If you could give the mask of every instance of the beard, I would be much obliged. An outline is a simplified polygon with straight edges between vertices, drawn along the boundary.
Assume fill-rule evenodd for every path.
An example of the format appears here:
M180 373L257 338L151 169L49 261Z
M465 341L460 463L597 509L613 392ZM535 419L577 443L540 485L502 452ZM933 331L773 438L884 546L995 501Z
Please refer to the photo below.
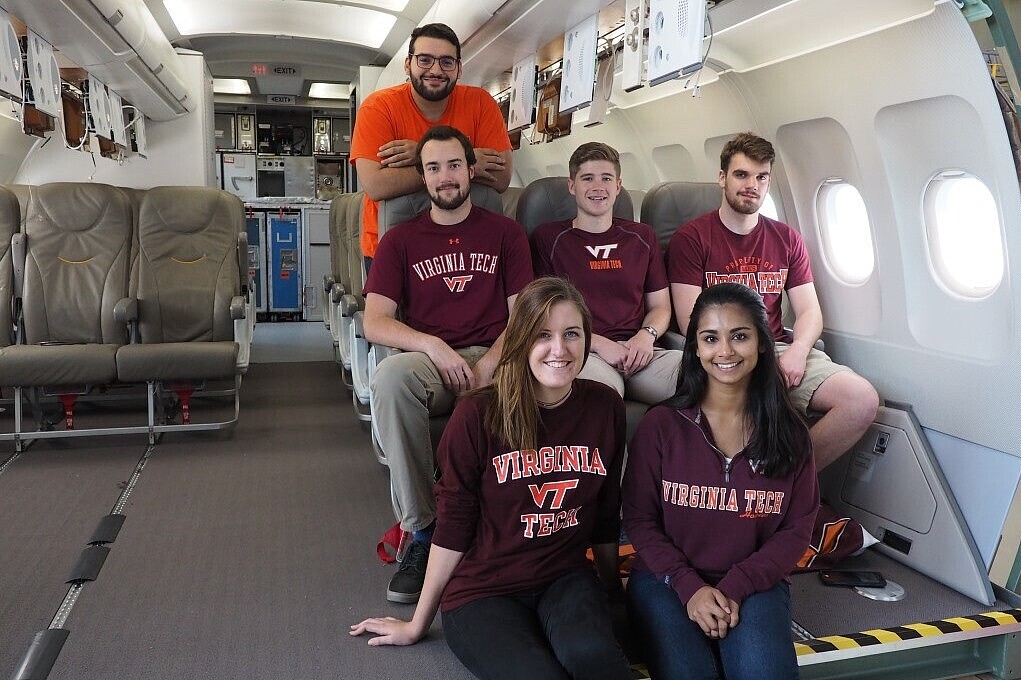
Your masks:
M433 102L441 101L450 95L456 84L456 80L447 77L447 82L439 90L430 89L426 86L422 77L416 77L413 73L410 77L411 83L416 93L424 99Z
M761 204L761 200L757 199L752 199L744 197L738 194L731 195L730 193L725 193L726 200L730 207L736 212L741 214L750 215L757 213Z
M457 191L453 196L448 198L441 195L439 190L434 191L430 190L429 193L432 203L437 207L443 210L455 210L463 205L470 195L469 189L458 186Z

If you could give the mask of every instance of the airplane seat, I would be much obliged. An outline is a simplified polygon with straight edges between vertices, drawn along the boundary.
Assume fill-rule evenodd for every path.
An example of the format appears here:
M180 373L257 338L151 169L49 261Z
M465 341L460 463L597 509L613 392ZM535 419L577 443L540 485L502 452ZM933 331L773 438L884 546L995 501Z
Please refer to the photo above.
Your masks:
M516 219L517 211L517 206L520 196L524 189L523 187L510 186L501 194L502 212L507 218Z
M18 231L24 231L24 224L26 217L28 204L31 195L32 185L20 184L8 184L2 186L14 194L19 205L19 227Z
M0 349L14 343L14 323L13 308L14 286L14 265L12 249L12 237L21 230L21 211L17 196L10 190L0 186Z
M347 194L339 194L331 200L329 212L329 233L330 269L323 277L323 289L324 297L327 301L324 316L324 324L331 333L335 360L337 341L334 327L333 307L330 301L335 288L340 295L346 294L349 285L346 232L346 225L345 220L347 212L346 201L342 198Z
M356 295L360 297L364 276L364 266L360 244L360 226L364 193L359 192L340 195L334 199L331 212L335 209L335 222L331 217L331 243L335 236L339 245L334 262L340 277L331 288L328 297L328 305L331 319L330 327L335 359L340 366L343 384L350 389L352 384L351 373L350 327L354 313L358 308ZM354 303L348 305L344 300L350 296Z
M651 226L656 234L659 245L665 256L671 238L678 228L693 219L718 208L721 200L721 190L718 184L713 182L691 182L669 181L656 184L647 191L641 205L641 221ZM676 349L683 349L684 337L681 329L677 328L676 317L672 316L670 326L663 340L664 346Z
M535 180L525 187L518 201L517 210L517 220L529 235L542 223L574 218L578 212L575 197L568 191L568 177L548 177ZM634 221L635 212L630 191L622 190L614 205L613 213L615 217ZM629 439L642 416L648 408L647 404L631 400L625 400Z
M390 347L373 346L365 340L363 315L358 311L350 331L352 351L352 390L356 411L362 420L372 422L372 397L370 388L377 364L400 350ZM429 209L431 202L428 194L424 189L414 193L380 202L378 235L381 239L389 229L416 216ZM498 214L503 214L502 196L493 188L479 184L471 184L471 199L473 204ZM435 445L438 438L435 433L441 433L447 417L442 416L440 421L431 425ZM385 454L380 450L373 430L373 447L380 462L385 464Z
M633 219L636 221L642 221L641 216L641 210L647 191L638 189L631 189L629 190L625 189L631 200L634 210L634 215Z
M245 231L243 206L239 198L221 190L204 187L164 187L148 189L140 204L138 229L139 251L136 282L138 305L135 327L138 341L120 348L116 356L117 374L121 382L146 383L150 412L150 438L156 432L189 427L193 429L216 429L232 424L238 419L240 378L247 368L251 339L241 287L238 252L240 237ZM234 417L226 422L193 426L190 419L190 396L196 385L208 380L234 380ZM179 398L183 425L156 425L153 412L163 404L157 402L156 391L166 384Z
M15 388L15 437L20 448L22 425L21 407L23 388L28 388L39 431L54 423L44 423L38 388L46 387L56 392L64 404L63 416L67 432L74 429L73 409L76 399L93 387L113 383L117 380L116 351L129 341L125 326L116 320L117 309L128 306L133 217L129 198L114 186L90 183L53 183L19 190L26 206L23 231L13 236L16 308L18 312L16 344L6 347L0 355L1 385ZM16 213L16 194L6 191L0 203L8 220Z
M568 189L568 177L546 177L531 182L523 190L517 202L516 218L529 236L542 223L573 218L577 215L576 200ZM634 221L635 212L629 191L622 191L614 204L613 216Z
M647 191L641 205L641 221L653 227L661 249L665 255L670 239L678 228L693 219L720 207L721 189L716 182L689 182L669 181L656 184Z

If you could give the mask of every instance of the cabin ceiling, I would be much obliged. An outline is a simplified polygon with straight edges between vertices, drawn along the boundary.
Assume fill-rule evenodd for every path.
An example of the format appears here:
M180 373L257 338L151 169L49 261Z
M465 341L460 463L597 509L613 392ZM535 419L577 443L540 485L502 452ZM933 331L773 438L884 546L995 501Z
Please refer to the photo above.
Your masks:
M357 79L359 65L386 65L434 4L435 0L214 0L143 0L172 45L202 52L214 78L244 78L250 83L253 99L272 94L307 95L311 82L350 83ZM300 75L289 78L259 76L252 71L255 64L297 67ZM168 5L174 8L180 27L171 16Z

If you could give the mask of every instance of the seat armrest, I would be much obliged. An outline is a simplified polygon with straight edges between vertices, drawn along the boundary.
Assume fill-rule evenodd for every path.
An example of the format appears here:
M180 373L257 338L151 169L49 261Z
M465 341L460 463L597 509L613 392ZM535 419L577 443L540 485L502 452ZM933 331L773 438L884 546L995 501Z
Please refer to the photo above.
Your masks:
M323 279L323 289L325 293L329 294L333 287L336 283L336 277L332 274L324 274Z
M332 303L339 305L342 299L347 293L343 285L339 283L333 283L331 287L327 291L327 292Z
M814 343L813 348L825 352L825 343L821 337ZM793 329L789 327L784 326L784 330L788 337L793 337Z
M661 344L665 349L680 350L684 350L685 336L674 331L666 331L661 338Z
M113 310L114 318L117 323L125 324L137 321L138 317L138 300L134 298L121 298L115 305Z
M138 322L138 300L135 298L121 298L115 304L113 311L114 319L116 323L125 325L127 328L129 343L134 344L140 341Z
M364 300L359 296L351 294L345 294L340 301L340 307L342 316L347 317L351 317L355 315L355 313L364 309Z
M237 238L236 251L239 269L239 276L242 294L247 296L251 288L251 280L249 274L248 251L248 237L247 232L240 232Z
M244 296L235 296L231 299L230 310L231 319L237 320L246 318L247 304Z

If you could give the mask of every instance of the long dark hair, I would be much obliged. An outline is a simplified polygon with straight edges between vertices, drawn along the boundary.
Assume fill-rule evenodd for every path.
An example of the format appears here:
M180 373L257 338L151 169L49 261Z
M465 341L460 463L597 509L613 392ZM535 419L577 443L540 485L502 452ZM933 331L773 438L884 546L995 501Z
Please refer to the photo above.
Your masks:
M746 414L752 424L753 432L748 447L748 456L755 461L760 472L768 477L783 477L796 469L805 454L811 455L811 444L806 424L792 403L775 354L775 345L762 299L756 291L742 284L722 283L703 290L694 304L687 329L677 393L663 404L675 408L686 408L703 403L708 387L708 376L698 357L697 337L700 320L708 308L732 304L744 310L752 320L757 333L760 354L749 383L746 404Z
M584 357L588 356L591 339L591 316L580 292L564 278L543 277L530 282L517 296L507 324L501 357L495 370L493 383L482 391L490 391L494 394L486 415L486 423L489 429L503 440L505 444L522 450L536 448L539 410L535 395L535 380L529 365L529 354L553 306L562 302L572 303L581 314L584 337Z

